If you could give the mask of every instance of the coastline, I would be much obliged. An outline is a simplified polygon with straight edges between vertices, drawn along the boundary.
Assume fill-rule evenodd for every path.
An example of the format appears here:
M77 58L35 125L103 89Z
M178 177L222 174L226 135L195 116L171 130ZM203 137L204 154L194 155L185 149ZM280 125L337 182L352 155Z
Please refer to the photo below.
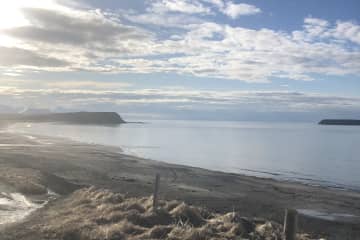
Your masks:
M187 203L206 207L217 212L238 211L244 216L266 218L282 222L284 208L292 208L316 211L340 215L330 221L329 219L313 218L302 215L299 222L300 230L315 233L324 232L330 234L330 239L341 239L348 231L353 231L356 236L360 236L360 210L360 193L313 186L296 183L230 173L219 172L165 163L124 154L119 148L83 143L57 138L38 136L32 139L19 134L2 132L0 139L0 145L2 152L0 162L1 168L13 169L26 168L55 176L64 180L65 182L58 180L47 183L49 188L62 195L67 195L66 190L61 194L61 185L66 182L75 188L92 185L133 196L147 196L151 194L153 189L152 181L156 173L161 173L161 183L160 194L161 198L183 200ZM348 214L357 216L349 221ZM340 238L331 238L333 236Z
M348 190L360 192L360 180L356 170L359 166L355 158L360 152L351 143L360 140L357 136L352 142L345 138L343 145L341 140L322 143L317 147L313 147L318 141L308 142L306 138L297 139L295 135L301 134L315 139L322 138L333 139L337 136L328 137L328 134L335 135L331 132L322 133L322 129L313 124L289 125L258 125L251 122L230 127L245 129L245 135L250 134L252 140L251 144L241 141L244 137L239 130L236 135L241 139L234 144L232 140L233 134L225 134L218 137L212 133L206 135L209 142L205 145L199 137L203 134L202 128L220 127L227 129L226 121L220 125L201 121L201 127L198 123L182 121L176 122L160 121L152 123L149 127L126 126L113 128L105 125L90 127L86 125L77 127L76 125L56 123L44 124L19 124L11 125L8 130L17 133L25 133L29 135L41 135L75 141L83 143L120 147L125 154L147 159L152 159L168 163L194 167L204 168L208 170L274 179L281 181L300 183L308 185L344 190ZM268 145L264 139L269 136L271 129L278 140ZM171 141L167 141L167 135L180 136ZM331 154L339 143L339 149L337 154ZM278 136L278 128L286 131ZM194 139L190 144L184 136ZM282 144L288 145L287 149L281 149ZM178 131L185 127L184 133ZM303 128L308 134L303 134ZM192 132L193 127L198 128ZM264 133L263 128L268 129ZM284 140L289 138L293 141Z

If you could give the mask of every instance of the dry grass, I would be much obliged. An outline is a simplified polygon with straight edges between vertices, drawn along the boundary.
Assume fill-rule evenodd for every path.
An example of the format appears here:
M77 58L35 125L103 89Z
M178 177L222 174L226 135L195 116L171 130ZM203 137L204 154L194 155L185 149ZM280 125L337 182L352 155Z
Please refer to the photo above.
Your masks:
M93 188L85 188L77 191L46 212L42 222L33 226L33 230L41 232L45 239L82 240L120 240L124 239L133 240L158 239L179 240L204 240L227 239L282 239L282 226L276 223L266 221L257 224L245 218L240 217L236 212L223 215L213 214L201 208L193 207L177 201L159 201L160 209L154 212L152 208L152 198L126 198L120 194L116 194L106 190L100 190ZM309 239L304 236L298 239Z

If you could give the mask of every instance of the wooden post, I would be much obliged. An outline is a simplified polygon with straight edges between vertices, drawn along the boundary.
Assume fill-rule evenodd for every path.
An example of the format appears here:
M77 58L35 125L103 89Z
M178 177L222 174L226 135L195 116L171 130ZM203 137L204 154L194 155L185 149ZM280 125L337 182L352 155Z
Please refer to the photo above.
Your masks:
M160 178L160 174L157 173L156 176L154 189L153 202L153 210L156 211L158 207L158 196L159 186Z
M298 214L296 210L294 209L286 209L285 211L284 230L285 240L294 240L296 239L297 225L297 216Z

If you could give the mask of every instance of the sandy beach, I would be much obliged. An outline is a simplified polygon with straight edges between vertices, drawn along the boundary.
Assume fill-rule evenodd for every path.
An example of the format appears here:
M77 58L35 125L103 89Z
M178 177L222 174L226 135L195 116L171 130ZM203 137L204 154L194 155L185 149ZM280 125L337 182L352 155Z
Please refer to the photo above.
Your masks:
M237 212L242 216L268 219L283 223L284 208L296 208L302 213L299 218L299 231L324 236L328 239L360 239L360 193L338 189L331 189L301 184L220 172L171 164L145 159L123 154L120 148L80 143L64 139L32 135L32 136L10 133L3 131L0 135L0 181L2 190L8 187L8 191L21 193L31 200L39 203L49 201L49 191L57 195L56 200L52 200L41 208L34 210L23 220L1 225L0 239L41 239L45 236L28 236L34 226L40 222L43 215L55 208L59 200L64 198L77 189L89 186L106 189L123 194L129 197L141 197L150 196L153 191L154 178L156 173L161 174L160 193L160 198L164 200L175 200L184 201L188 204L204 207L216 213ZM317 215L316 219L309 215Z

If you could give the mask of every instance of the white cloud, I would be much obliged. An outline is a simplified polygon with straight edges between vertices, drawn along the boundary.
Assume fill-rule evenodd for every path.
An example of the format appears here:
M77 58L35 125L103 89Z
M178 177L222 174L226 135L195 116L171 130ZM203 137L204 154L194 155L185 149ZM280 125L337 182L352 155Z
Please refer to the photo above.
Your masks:
M221 8L221 12L222 12L226 15L234 19L235 19L241 16L252 15L256 14L261 13L261 9L253 5L243 3L237 4L234 3L230 1L228 2L227 2L225 6Z
M177 12L191 14L208 14L212 11L211 10L203 5L200 1L182 0L157 0L153 1L149 1L150 3L150 11L157 12L155 13L173 12Z
M213 8L215 6L216 11L220 12L224 14L233 19L235 19L241 16L252 15L256 14L261 13L261 9L253 5L242 3L238 4L231 1L215 0L156 0L152 1L148 1L149 6L147 9L147 16L152 15L165 15L170 16L166 13L198 14L203 15L212 15L216 14ZM150 14L154 12L156 14Z
M216 7L216 9L220 12L233 19L235 19L241 16L253 15L258 14L262 12L260 8L259 8L254 5L243 3L234 3L233 1L215 0L202 0L202 1L210 4Z
M155 57L151 58L121 59L115 60L121 66L125 66L133 71L148 72L175 72L205 77L213 77L235 79L251 82L265 82L274 77L288 78L298 80L313 80L311 73L342 76L348 74L359 74L359 65L357 60L360 56L359 52L340 43L316 41L308 41L304 39L298 39L292 34L288 34L267 29L255 30L212 23L203 23L188 26L188 31L183 35L175 39L169 39L160 43L154 50L156 54L174 53L164 59ZM302 34L307 35L306 29Z
M356 22L344 21L337 21L335 25L331 26L329 22L325 20L316 18L311 18L309 17L304 20L305 25L304 26L305 31L303 37L305 37L309 40L313 40L316 38L329 39L335 41L343 40L352 42L360 45L360 26Z
M102 12L98 10L86 12L80 11L69 14L47 9L26 8L22 10L24 15L33 24L28 26L16 27L3 31L4 33L13 37L31 41L53 44L84 45L95 44L105 45L110 43L115 44L122 39L131 40L144 40L144 38L148 37L145 32L130 26L126 26L115 21L109 18Z
M224 1L222 0L201 0L204 2L211 4L219 9L222 9L225 5Z
M21 73L11 72L5 72L1 74L5 76L15 77L22 76L22 74Z
M329 24L329 22L323 19L308 17L304 19L304 23L306 24L318 26L327 27Z
M62 81L48 81L44 83L43 81L34 81L38 83L38 84L51 89L72 89L77 90L75 89L100 90L109 90L124 89L129 87L132 86L131 84L122 82L97 81L93 80L79 81L78 79L77 81L73 80L64 80Z
M148 25L153 25L170 28L183 28L188 25L201 23L204 20L202 20L196 16L182 13L174 14L168 12L164 12L158 13L152 12L140 13L142 14L123 11L122 13L122 17L131 22L139 24Z
M336 25L336 27L333 31L333 34L335 38L343 39L351 41L360 45L360 25L357 24L353 22L348 22L338 21Z
M0 30L0 36L3 35L16 39L16 47L1 47L5 49L0 53L0 66L25 67L29 69L36 69L43 68L43 70L70 71L79 69L99 71L109 71L107 66L98 62L115 55L120 56L127 56L132 54L145 53L144 49L151 44L152 33L132 26L122 24L111 15L99 10L80 10L64 7L64 9L25 8L21 10L24 16L31 24Z
M17 87L0 87L0 101L4 104L14 107L31 107L55 109L57 108L80 109L87 109L94 110L97 106L101 106L103 110L125 109L138 114L150 111L155 112L159 110L166 112L169 111L187 110L192 109L202 113L209 110L214 111L221 110L228 114L241 111L264 112L311 112L339 110L354 112L360 110L360 98L352 97L343 97L310 93L286 91L210 91L200 90L171 88L155 89L142 89L132 90L124 88L113 90L100 90L80 89L76 86L70 86L67 88L51 88L33 89Z
M304 27L291 33L263 28L258 30L233 26L209 21L203 18L189 14L195 12L207 15L210 6L226 8L235 3L217 0L173 1L153 1L146 13L119 14L94 9L65 7L36 9L32 8L23 9L23 16L29 24L0 30L0 35L16 38L16 47L0 46L0 69L3 73L20 70L57 71L92 71L108 73L141 73L168 72L205 77L240 80L250 82L268 82L275 77L299 80L313 80L313 74L323 75L342 76L349 74L360 76L359 25L354 22L340 22L332 23L322 19L308 18L304 19Z
M304 19L304 24L305 22L304 28L306 32L308 38L318 37L324 34L326 34L326 32L328 29L329 24L328 21L321 19L315 18L311 18L309 17Z
M25 66L32 66L41 68L42 67L62 67L68 65L67 61L50 57L43 53L42 54L38 54L30 50L23 49L19 48L15 48L1 47L0 45L0 66L4 67Z

